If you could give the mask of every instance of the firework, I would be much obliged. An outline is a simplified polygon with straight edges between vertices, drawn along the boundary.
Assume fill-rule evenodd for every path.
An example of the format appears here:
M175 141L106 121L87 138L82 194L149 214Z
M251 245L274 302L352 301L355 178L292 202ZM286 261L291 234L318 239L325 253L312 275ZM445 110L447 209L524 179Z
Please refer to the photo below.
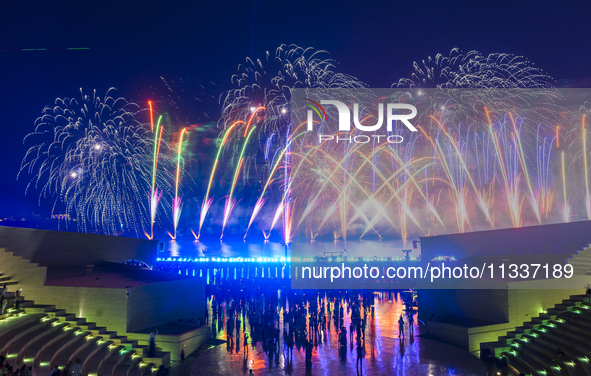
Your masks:
M152 172L152 181L150 199L150 234L145 233L149 240L154 238L153 230L156 218L158 205L161 199L162 193L158 194L157 189L156 182L158 161L162 139L162 133L165 128L160 126L162 116L160 116L157 123L156 130L157 131L153 133L155 138L153 143L154 147L152 165L153 163Z
M239 157L239 162L235 170L234 176L229 194L226 198L226 201L224 209L223 222L221 235L220 240L223 236L223 231L227 224L231 213L235 206L237 202L233 199L234 189L235 189L239 174L243 165L244 159L244 154L250 138L252 134L255 130L257 126L254 126L247 135L244 141L243 145L242 150Z
M232 82L237 85L236 89L229 90L223 97L223 106L221 123L225 126L249 118L248 125L244 128L243 138L248 131L252 120L256 120L261 134L270 133L265 150L265 160L280 151L281 156L269 164L268 178L262 195L258 198L251 215L250 226L262 208L264 195L269 183L274 180L280 162L283 162L282 180L283 186L284 231L292 226L285 221L290 221L291 216L288 212L291 206L290 190L290 148L288 139L292 133L289 112L289 104L292 88L362 88L366 85L351 75L335 72L333 61L326 58L327 51L317 51L311 48L303 48L293 45L281 45L273 55L267 53L265 59L255 61L249 58L238 67L239 73L232 76ZM277 138L276 153L270 153L274 132L286 136ZM254 160L257 156L250 154L248 158ZM252 165L244 161L245 166ZM248 176L247 169L244 176ZM261 112L260 116L256 113Z
M96 231L107 234L129 233L138 235L148 231L150 224L150 207L143 198L150 197L150 201L159 196L153 188L154 184L161 187L161 191L169 192L170 158L161 158L162 173L157 177L152 176L152 161L146 157L154 145L153 132L139 120L142 110L137 104L129 102L122 98L113 97L114 89L110 89L102 99L95 92L90 96L81 93L80 99L66 98L56 100L54 105L45 107L41 116L35 121L35 131L25 137L25 144L31 145L22 162L19 178L31 177L26 192L39 191L39 200L51 200L54 214L67 214L70 219L66 222L85 232Z
M177 229L180 218L180 215L182 207L182 197L179 197L179 189L181 174L181 159L183 140L184 135L188 129L183 128L179 136L178 146L177 153L177 163L175 185L175 194L172 207L173 211L173 221L174 233L169 235L173 240L176 239L177 233Z
M265 107L264 121L260 125L260 130L266 132L272 129L279 130L286 128L289 116L289 104L292 88L362 88L366 85L351 75L335 72L333 61L324 57L329 53L325 51L299 47L294 45L282 45L276 49L274 56L267 52L265 59L255 61L247 58L245 64L240 64L238 68L239 72L232 76L232 82L237 85L236 89L229 90L223 97L222 124L227 125L239 119L245 119L256 109L260 106Z
M200 237L201 231L203 224L211 206L213 199L209 198L210 193L212 185L218 165L223 148L227 141L231 131L235 127L240 124L244 124L244 121L239 120L233 123L224 133L217 151L216 156L209 180L207 189L201 208L198 234L195 237L197 241Z
M420 63L414 62L414 71L410 78L402 78L392 86L400 88L465 88L476 89L491 88L506 89L519 87L524 88L547 88L552 87L552 79L541 69L536 67L527 59L523 57L504 53L494 53L486 56L477 51L473 50L465 54L457 48L453 48L447 57L439 53L433 58L429 57Z

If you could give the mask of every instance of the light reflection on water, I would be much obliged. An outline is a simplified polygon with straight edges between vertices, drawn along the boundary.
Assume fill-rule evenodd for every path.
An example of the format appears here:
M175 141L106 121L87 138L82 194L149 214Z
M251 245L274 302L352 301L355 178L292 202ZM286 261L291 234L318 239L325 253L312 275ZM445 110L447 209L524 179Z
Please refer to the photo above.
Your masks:
M161 240L164 245L164 250L159 252L159 256L174 257L184 257L188 258L197 257L283 257L287 254L283 243L274 241L245 241L241 239L225 239L221 241L217 239L202 239L198 241L187 239L175 240L177 241ZM400 258L404 257L402 242L397 240L386 240L382 241L368 240L355 240L344 242L339 240L322 242L318 241L310 242L296 242L291 244L289 255L293 257L301 257L322 256L326 253L334 252L335 257L346 249L348 257L392 257ZM414 250L411 254L412 259L420 255L419 250ZM411 244L407 249L413 248Z

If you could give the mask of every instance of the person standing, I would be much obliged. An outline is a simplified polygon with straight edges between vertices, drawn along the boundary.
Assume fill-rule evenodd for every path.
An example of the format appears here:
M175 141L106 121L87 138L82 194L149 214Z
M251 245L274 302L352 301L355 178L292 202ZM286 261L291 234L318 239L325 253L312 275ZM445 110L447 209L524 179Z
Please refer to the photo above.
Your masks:
M244 350L244 354L248 354L248 345L249 335L245 332L244 333L244 337L243 339L244 343L243 342Z
M31 376L30 372L29 374L29 369L27 365L23 364L23 365L20 370L20 376Z
M76 363L72 365L71 369L72 376L82 376L82 366L80 358L76 359Z
M358 369L360 363L362 367L363 352L363 348L361 344L361 340L358 339L357 342L357 362L356 364Z
M0 315L3 315L5 312L7 304L7 293L4 293L4 294L0 296Z
M158 329L156 329L156 332L151 332L149 336L148 342L149 346L149 357L154 357L156 356L156 352L155 339L158 334Z
M61 373L59 369L57 364L55 364L50 374L50 376L61 376Z
M65 376L69 376L71 370L72 364L71 360L70 362L68 362L62 371L62 374Z
M361 328L362 338L365 339L366 322L365 316L362 320L361 318Z
M15 304L14 309L18 311L20 308L20 295L22 291L22 287L21 289L17 290L15 296Z
M311 342L307 340L306 339L305 346L305 351L306 367L307 369L311 368L312 364L312 354L313 346Z
M404 338L404 321L402 316L401 314L398 321L399 327L399 338Z

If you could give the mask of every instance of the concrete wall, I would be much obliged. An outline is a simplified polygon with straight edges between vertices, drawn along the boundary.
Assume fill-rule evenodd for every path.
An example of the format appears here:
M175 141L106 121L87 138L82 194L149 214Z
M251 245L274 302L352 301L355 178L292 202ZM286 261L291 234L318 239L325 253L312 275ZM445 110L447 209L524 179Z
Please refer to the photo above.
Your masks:
M131 288L127 302L127 332L139 331L172 321L195 319L204 316L205 308L205 278L186 278L186 279L164 282Z
M125 289L92 288L56 286L45 286L47 268L31 262L4 249L0 249L0 272L5 276L10 276L12 281L18 282L18 286L8 286L8 291L13 291L18 288L23 288L22 293L26 300L33 300L35 304L54 305L59 309L65 309L69 313L75 314L79 317L84 317L89 322L95 322L100 326L104 326L113 331L126 332L127 301Z
M511 255L571 254L591 244L591 221L580 221L578 222L566 223L476 232L426 237L421 237L421 252L423 261L428 261L438 256L453 256L458 260L471 256Z
M79 317L84 318L89 322L94 322L99 326L105 327L110 331L116 331L122 335L126 332L127 324L127 301L125 289L99 288L74 287L54 286L46 286L38 289L27 288L23 288L23 294L27 300L34 300L36 304L43 304L54 305L59 309L65 309L68 313L72 313Z
M459 313L463 308L472 315L476 312L480 312L484 314L489 307L494 311L502 302L501 296L506 296L505 304L508 314L508 320L497 324L471 327L460 325L455 325L437 321L446 319L453 316L442 316L435 321L431 321L429 312L423 312L422 319L426 324L426 330L440 341L451 344L474 353L480 351L480 343L497 341L499 336L503 336L508 332L538 316L542 312L567 299L572 295L585 294L585 289L573 289L569 290L557 289L521 289L513 288L500 293L499 290L460 290L453 291L449 290L429 290L432 302L447 302L452 297L469 297L456 300L452 310L440 305L440 311L450 313L455 310ZM419 314L423 309L424 296L426 291L422 290L419 294ZM455 316L457 322L460 317L475 318L480 318L461 314ZM457 291L461 291L462 295L455 295ZM487 297L492 299L487 301Z
M432 315L435 315L435 321L441 321L449 318L460 317L482 320L492 323L501 323L509 321L509 311L508 290L420 290L418 295L419 303L419 318L424 321L431 320Z
M204 316L205 306L205 278L185 278L171 281L154 283L127 289L121 288L101 288L58 286L45 286L47 269L0 248L0 272L18 282L18 286L8 286L9 292L22 287L25 299L34 300L36 304L53 305L68 312L104 327L111 331L116 331L121 335L173 321L195 319ZM192 336L200 337L206 334L189 335L183 340L169 340L176 343L183 342L189 348L201 340ZM176 353L180 353L179 346L174 346ZM185 350L186 354L191 353Z
M41 267L34 263L31 263L30 261L19 256L15 256L4 248L0 248L0 273L2 273L4 277L11 277L11 282L14 281L19 282L19 288L23 287L34 286L36 287L45 285L47 267ZM13 286L7 286L8 291L14 291L15 287Z
M101 235L32 229L0 226L0 248L5 248L17 255L21 256L43 266L62 266L93 264L103 261L121 262L131 259L138 259L153 264L156 253L157 241L150 241L141 239Z
M425 321L426 325L426 329L429 334L435 337L436 340L467 350L470 348L470 343L469 328L456 325L448 324L443 322L431 321Z
M175 336L159 334L156 338L156 346L165 352L170 352L171 356L171 361L176 361L180 360L180 356L181 350L184 350L186 357L203 345L211 336L211 330L209 326L203 326ZM140 345L148 345L148 340L149 334L143 333L126 333L129 340L137 340Z

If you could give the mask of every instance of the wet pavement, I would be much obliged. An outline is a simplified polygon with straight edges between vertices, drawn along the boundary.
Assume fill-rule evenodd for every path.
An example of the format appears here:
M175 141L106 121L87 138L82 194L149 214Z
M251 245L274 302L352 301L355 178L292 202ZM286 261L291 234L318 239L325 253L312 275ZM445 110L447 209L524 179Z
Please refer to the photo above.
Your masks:
M253 348L250 342L247 355L242 343L235 341L235 348L229 348L226 343L215 347L199 355L192 365L192 376L219 375L248 375L251 368L256 376L271 375L420 375L445 376L486 375L486 368L480 360L468 352L433 340L422 338L417 335L424 325L417 322L415 313L414 335L410 335L408 325L405 325L405 338L399 338L397 321L402 313L406 317L401 299L388 301L388 295L383 295L383 299L376 301L376 311L374 317L369 316L365 337L361 344L364 349L361 365L357 366L357 351L356 340L347 335L348 344L345 350L339 350L337 334L333 325L332 330L322 334L315 340L311 368L306 368L304 348L294 347L293 352L289 352L281 339L279 348L269 356L264 350L260 342ZM217 333L217 339L226 340L226 332L222 330ZM345 320L345 328L349 327L350 322L348 316ZM248 324L245 331L249 333Z

